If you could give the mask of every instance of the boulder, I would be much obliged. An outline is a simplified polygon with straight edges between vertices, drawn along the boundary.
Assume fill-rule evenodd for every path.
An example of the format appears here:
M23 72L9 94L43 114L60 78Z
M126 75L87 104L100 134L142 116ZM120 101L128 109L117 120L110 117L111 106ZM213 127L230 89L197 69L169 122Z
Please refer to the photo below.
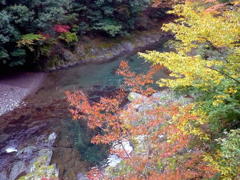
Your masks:
M189 104L193 99L194 98L189 98L181 96L177 96L173 91L167 90L163 90L165 91L161 91L154 93L151 97L152 101L158 104L159 105L167 105L173 103L177 103L183 105Z
M128 96L128 100L132 102L133 101L140 100L144 100L142 101L147 100L147 97L138 93L132 92L130 92Z
M27 170L27 168L25 164L25 162L21 161L19 161L15 163L14 164L12 168L9 176L9 180L15 180L22 174Z
M56 140L57 136L58 135L54 132L50 134L48 138L48 142L50 146L52 146Z
M7 175L8 174L4 171L2 172L0 172L0 180L8 180Z
M57 168L55 164L51 165L50 164L53 152L49 149L43 149L38 152L38 157L34 158L27 169L27 175L20 178L19 180L40 180L44 177L45 178L50 178L55 177L53 178L58 178L59 174L59 170Z
M36 152L37 148L38 147L32 146L28 146L22 149L17 153L17 157L22 159L26 159L31 157L33 154L35 150Z
M50 149L43 149L39 151L38 154L38 159L42 159L42 165L46 165L46 166L50 165L51 159L52 159L53 151Z

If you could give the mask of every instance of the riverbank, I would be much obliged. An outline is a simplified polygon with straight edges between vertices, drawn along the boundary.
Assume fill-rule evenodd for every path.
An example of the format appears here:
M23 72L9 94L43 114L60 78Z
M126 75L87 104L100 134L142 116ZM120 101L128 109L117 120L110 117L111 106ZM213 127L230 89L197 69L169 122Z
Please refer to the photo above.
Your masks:
M87 37L84 38L76 44L75 48L71 51L68 49L61 46L58 47L59 55L53 58L47 62L44 69L47 71L53 71L67 68L82 64L95 63L102 63L107 62L120 57L124 57L129 56L138 52L147 50L151 50L170 39L173 38L172 34L160 31L161 26L156 26L153 30L145 31L140 32L140 31L134 33L127 37L122 38L122 37L111 39L97 38L95 39Z
M159 27L150 31L136 32L130 36L126 38L106 39L94 39L96 40L87 39L77 44L74 51L67 50L69 49L62 48L60 52L61 59L53 59L49 61L46 70L47 72L70 68L74 66L92 63L102 63L114 60L121 57L124 58L140 51L151 50L163 43L172 38L172 34L160 32ZM1 78L0 81L0 116L5 113L12 110L20 105L23 100L29 95L37 91L41 85L48 73L22 73L20 74L12 75L11 77Z
M27 72L25 73L17 74L6 77L2 77L0 80L0 116L7 112L11 111L18 107L21 103L28 95L32 94L38 90L44 80L46 76L46 73L31 73Z

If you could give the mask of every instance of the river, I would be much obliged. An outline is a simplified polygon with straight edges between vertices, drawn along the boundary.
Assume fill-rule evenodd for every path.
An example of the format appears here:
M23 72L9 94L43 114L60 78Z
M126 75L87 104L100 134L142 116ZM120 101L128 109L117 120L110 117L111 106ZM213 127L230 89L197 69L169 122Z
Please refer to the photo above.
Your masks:
M126 60L134 72L139 73L145 73L151 66L136 54L133 55L119 58L113 61L100 64L89 64L73 67L65 70L61 70L49 73L41 88L34 94L27 98L22 106L13 111L8 113L1 117L2 124L0 128L0 169L10 172L14 163L18 160L15 153L6 153L6 147L12 147L18 150L22 148L33 144L37 137L50 134L54 131L57 135L57 139L54 145L53 150L52 163L55 163L60 170L60 177L67 180L73 180L77 178L77 174L84 173L92 166L102 162L106 159L108 146L97 146L90 143L90 138L86 128L77 122L74 122L68 112L68 105L64 98L64 92L67 90L76 90L80 89L88 93L90 98L94 99L111 93L120 86L122 82L122 78L115 73L121 60ZM158 77L167 77L164 71L158 73ZM157 50L162 51L166 51L160 43Z

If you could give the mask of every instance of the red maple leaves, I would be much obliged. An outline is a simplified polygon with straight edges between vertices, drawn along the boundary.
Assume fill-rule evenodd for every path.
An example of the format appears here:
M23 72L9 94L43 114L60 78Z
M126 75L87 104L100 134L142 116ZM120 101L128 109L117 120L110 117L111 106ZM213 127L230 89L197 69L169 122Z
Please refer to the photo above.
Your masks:
M67 25L62 25L58 24L54 26L53 29L55 32L60 33L65 33L70 31L71 27Z

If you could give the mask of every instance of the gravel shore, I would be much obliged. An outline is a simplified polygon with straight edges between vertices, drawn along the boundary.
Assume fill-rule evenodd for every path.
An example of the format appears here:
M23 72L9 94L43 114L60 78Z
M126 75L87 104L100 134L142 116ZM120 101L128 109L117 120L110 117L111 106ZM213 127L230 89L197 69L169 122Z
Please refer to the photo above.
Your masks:
M26 97L31 94L37 91L44 79L45 79L46 75L45 73L19 73L21 74L11 75L13 76L4 77L0 79L0 116L7 112L8 112L19 106Z

